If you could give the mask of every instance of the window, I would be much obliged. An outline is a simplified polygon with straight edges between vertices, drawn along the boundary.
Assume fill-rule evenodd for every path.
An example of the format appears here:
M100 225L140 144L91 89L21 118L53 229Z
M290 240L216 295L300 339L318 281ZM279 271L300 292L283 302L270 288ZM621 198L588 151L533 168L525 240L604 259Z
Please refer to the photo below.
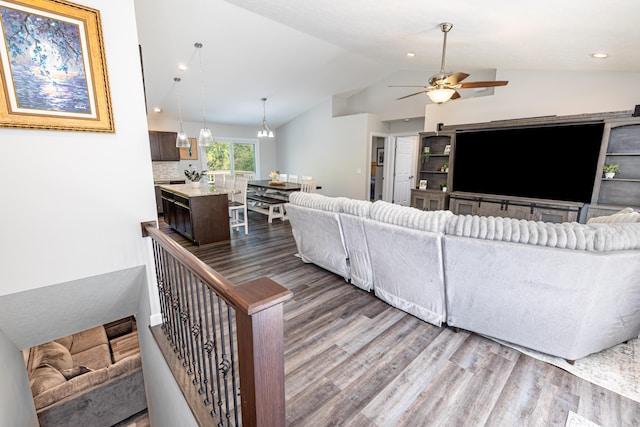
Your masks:
M232 174L257 173L256 167L257 161L256 144L256 140L242 140L225 138L217 140L213 146L205 147L206 169L211 172L216 171L223 171Z

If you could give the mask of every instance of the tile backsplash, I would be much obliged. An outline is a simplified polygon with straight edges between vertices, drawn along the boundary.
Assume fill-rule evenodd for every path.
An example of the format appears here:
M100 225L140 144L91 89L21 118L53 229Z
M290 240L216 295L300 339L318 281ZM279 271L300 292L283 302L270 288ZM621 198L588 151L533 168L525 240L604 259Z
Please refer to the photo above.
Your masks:
M154 180L179 179L183 179L185 178L180 168L180 162L158 161L153 161L152 164L153 174Z

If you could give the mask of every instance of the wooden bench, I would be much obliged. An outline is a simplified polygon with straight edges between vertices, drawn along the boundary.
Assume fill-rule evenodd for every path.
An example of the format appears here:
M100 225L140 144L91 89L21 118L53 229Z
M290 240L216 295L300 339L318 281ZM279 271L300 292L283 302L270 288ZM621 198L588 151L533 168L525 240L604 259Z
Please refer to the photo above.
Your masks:
M272 220L279 218L283 221L287 219L285 213L284 204L287 203L285 199L270 197L265 195L247 194L247 199L248 209L257 212L268 215L268 223L272 223Z

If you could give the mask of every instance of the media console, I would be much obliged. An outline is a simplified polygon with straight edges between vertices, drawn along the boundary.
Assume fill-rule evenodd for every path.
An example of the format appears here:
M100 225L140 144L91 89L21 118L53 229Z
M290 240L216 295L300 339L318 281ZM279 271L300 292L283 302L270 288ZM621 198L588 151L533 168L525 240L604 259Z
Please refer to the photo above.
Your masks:
M629 206L640 211L640 119L633 117L631 111L519 119L495 122L444 126L442 131L420 133L416 187L411 193L411 206L424 210L437 210L448 209L458 214L511 217L549 222L585 221L590 217L610 214ZM602 170L605 163L620 164L620 172L613 178L604 178ZM447 189L444 193L440 188L446 185Z

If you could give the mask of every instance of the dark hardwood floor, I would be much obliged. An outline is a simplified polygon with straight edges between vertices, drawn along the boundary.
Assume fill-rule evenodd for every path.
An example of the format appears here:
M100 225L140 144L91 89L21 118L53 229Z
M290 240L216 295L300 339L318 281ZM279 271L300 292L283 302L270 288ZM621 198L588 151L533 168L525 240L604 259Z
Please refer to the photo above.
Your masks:
M446 327L438 328L390 306L368 293L357 288L338 276L311 264L305 264L298 258L289 223L278 220L269 225L265 216L250 211L250 233L232 231L232 241L195 246L171 230L161 221L159 226L195 255L237 284L265 275L293 291L293 298L285 303L285 328L286 418L289 426L564 426L570 410L601 426L640 426L640 404L574 376L568 372L485 338L465 331L457 333Z

